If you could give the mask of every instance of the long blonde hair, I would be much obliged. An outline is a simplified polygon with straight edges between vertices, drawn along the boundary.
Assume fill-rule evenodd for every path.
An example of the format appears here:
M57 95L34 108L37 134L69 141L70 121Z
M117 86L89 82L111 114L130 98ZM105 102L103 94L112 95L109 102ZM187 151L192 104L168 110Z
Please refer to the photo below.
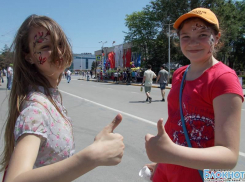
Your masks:
M5 169L9 162L14 149L15 142L14 137L14 130L16 121L20 113L21 109L21 103L26 97L29 91L30 85L33 89L38 90L38 86L44 87L45 94L46 94L51 102L57 109L61 113L58 108L51 96L50 90L48 89L52 87L48 80L39 72L35 65L25 60L25 55L30 53L29 42L29 32L32 27L43 27L47 29L50 33L51 39L52 44L54 45L51 56L51 64L55 64L56 61L62 56L63 61L59 61L59 66L66 68L70 66L72 62L72 55L71 46L66 36L59 25L55 21L48 17L44 16L31 15L24 21L19 29L11 46L10 51L13 51L14 56L13 59L13 83L11 91L9 97L9 110L7 119L5 123L5 132L4 137L5 145L3 153L1 155L1 160L0 162L1 166L0 171L3 171ZM60 73L57 86L60 83L62 76ZM61 51L62 55L60 55L59 50Z

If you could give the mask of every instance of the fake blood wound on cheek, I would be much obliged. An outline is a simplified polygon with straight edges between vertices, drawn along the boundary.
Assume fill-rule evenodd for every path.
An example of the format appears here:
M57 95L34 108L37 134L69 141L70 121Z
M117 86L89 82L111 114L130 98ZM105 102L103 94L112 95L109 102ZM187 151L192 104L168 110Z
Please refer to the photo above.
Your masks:
M41 43L45 41L45 40L49 40L47 38L48 35L49 37L50 33L48 30L45 35L44 32L38 32L36 35L35 33L33 45L34 51L36 46L36 45ZM47 58L42 56L42 52L34 52L34 54L38 54L39 55L38 57L38 61L40 65L43 65L47 60Z
M213 35L211 35L209 40L210 48L209 52L207 53L212 53L214 49L214 46L215 44Z
M45 40L49 40L47 38L47 36L51 34L50 33L48 30L45 35L43 32L38 32L34 37L33 47L35 48L37 43L41 43Z
M39 56L39 63L42 65L46 62L47 58L45 56L44 58L41 56Z
M193 28L192 31L201 30L206 30L210 32L211 34L210 39L209 37L210 51L209 49L208 53L212 53L213 52L212 49L213 51L214 42L214 38L211 32L211 30L208 26L197 23L191 27Z
M205 25L201 25L203 24L196 23L196 24L191 27L193 27L192 31L204 29L208 30L209 28Z
M33 54L39 54L38 58L38 62L41 66L42 65L47 61L47 58L46 57L42 57L42 53L40 52L36 52Z

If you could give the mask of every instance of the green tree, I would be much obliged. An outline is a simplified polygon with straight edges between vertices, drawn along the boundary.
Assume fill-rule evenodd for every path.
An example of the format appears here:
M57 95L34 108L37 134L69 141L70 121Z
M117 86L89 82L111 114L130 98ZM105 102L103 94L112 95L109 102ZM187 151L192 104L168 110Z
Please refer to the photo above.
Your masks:
M13 63L13 58L12 60L13 56L13 54L14 53L10 52L9 47L5 44L4 48L1 50L0 59L0 67L3 68L7 68L10 63Z
M133 46L132 52L133 51L142 53L142 57L146 64L150 58L152 50L158 31L154 21L152 19L152 12L145 9L139 12L135 12L130 15L126 15L125 24L128 28L129 32L123 32L126 33L125 40L125 42L131 42Z
M244 6L244 0L243 3L234 2L229 0L230 1L225 1L220 4L222 6L219 6L213 7L213 10L218 17L220 24L222 37L221 35L221 41L223 44L223 46L218 53L217 57L220 61L221 60L227 64L232 68L236 69L239 64L240 66L240 61L237 56L237 51L239 51L237 46L241 45L242 42L244 38L242 34L243 31L244 33L244 28L242 28L244 23L244 8L242 8L242 3Z
M238 23L237 29L236 40L233 45L234 57L235 65L235 69L237 70L241 70L245 71L245 60L244 62L245 56L245 24L244 20L245 14L245 1L239 2L238 0L235 4L235 8L238 14L237 17L237 25Z
M151 4L146 6L147 9L152 12L151 14L155 17L151 18L155 21L155 25L157 26L158 34L157 38L155 41L154 47L154 51L152 57L154 59L150 60L155 64L152 65L156 65L157 69L159 69L160 65L168 62L168 51L170 46L171 63L176 62L178 62L182 64L189 61L181 54L179 47L175 47L175 41L178 41L178 38L176 39L177 36L174 29L173 28L173 24L176 19L182 14L185 13L191 9L190 6L190 1L167 0L156 0L149 3ZM168 44L169 28L170 30L170 45L168 45Z
M184 65L190 62L184 57L179 48L175 46L175 42L179 41L172 27L172 25L178 17L194 8L202 7L211 9L217 16L219 20L222 34L221 41L223 45L218 52L216 57L227 64L232 68L239 69L237 68L244 69L245 67L244 57L245 51L245 23L244 19L245 15L245 0L241 1L221 0L188 0L184 1L174 0L153 0L141 11L126 16L126 23L125 23L129 30L126 34L125 39L128 42L133 42L134 49L143 51L143 55L147 58L146 63L149 63L158 67L162 64L168 62L168 43L169 23L171 26L171 34L172 34L170 47L171 57L171 62L178 62Z
M91 70L94 71L96 68L96 61L93 61L91 66Z

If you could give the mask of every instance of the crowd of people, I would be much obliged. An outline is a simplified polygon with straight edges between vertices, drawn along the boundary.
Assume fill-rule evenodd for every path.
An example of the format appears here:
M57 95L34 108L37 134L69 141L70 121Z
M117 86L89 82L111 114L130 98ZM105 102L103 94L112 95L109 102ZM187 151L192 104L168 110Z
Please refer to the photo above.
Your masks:
M13 78L13 70L12 66L14 65L10 64L9 65L7 68L7 70L5 69L0 69L0 87L2 82L3 84L4 82L4 76L6 76L7 88L9 90L11 90L12 86Z
M124 152L123 135L113 132L122 120L122 115L118 114L95 138L91 145L80 151L75 152L75 145L71 121L63 104L61 95L58 89L64 70L70 66L72 61L72 52L68 39L58 24L47 16L30 15L22 24L17 33L11 48L14 54L14 60L13 69L8 70L13 80L12 85L9 98L9 108L5 131L5 145L1 160L1 171L5 171L3 182L24 181L71 181L99 166L109 166L116 165L121 162ZM233 169L238 161L239 151L241 112L241 107L244 100L241 86L234 71L215 58L215 49L218 45L221 36L219 22L215 14L207 8L197 8L181 16L175 21L174 25L180 40L180 47L183 54L190 60L190 64L182 67L174 72L171 89L167 98L168 104L168 118L164 126L163 119L159 119L157 123L158 132L156 136L149 134L145 135L145 147L148 158L154 163L145 165L152 171L151 180L155 182L203 181L202 169ZM150 95L152 80L157 75L150 70L152 65L148 65L148 70L144 72L143 82L147 98L151 102ZM161 85L161 91L164 90L167 83L166 78L168 74L162 66L157 78ZM161 92L163 101L165 101L165 93Z
M125 83L129 83L127 84L140 82L140 79L142 79L141 74L142 71L141 70L135 71L128 69L120 70L122 69L117 69L115 70L113 71L115 72L109 73L106 71L104 75L105 78L108 79L112 78L113 80L113 82L120 83L118 82Z

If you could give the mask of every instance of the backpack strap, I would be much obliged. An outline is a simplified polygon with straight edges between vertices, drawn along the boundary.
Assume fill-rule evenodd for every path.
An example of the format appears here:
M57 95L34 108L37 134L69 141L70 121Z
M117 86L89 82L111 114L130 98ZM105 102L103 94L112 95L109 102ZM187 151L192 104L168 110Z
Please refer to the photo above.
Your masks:
M182 104L182 95L184 87L185 78L187 73L190 66L190 64L186 69L183 76L181 83L179 97L179 99L180 113L182 125L185 137L188 147L192 148L192 147L188 134L185 123L185 120L183 115ZM199 173L202 179L203 182L204 180L203 176L203 172L202 170L198 170Z
M7 170L8 166L5 167L7 168L5 168L3 177L2 182L6 181L5 180L6 174L7 174Z

